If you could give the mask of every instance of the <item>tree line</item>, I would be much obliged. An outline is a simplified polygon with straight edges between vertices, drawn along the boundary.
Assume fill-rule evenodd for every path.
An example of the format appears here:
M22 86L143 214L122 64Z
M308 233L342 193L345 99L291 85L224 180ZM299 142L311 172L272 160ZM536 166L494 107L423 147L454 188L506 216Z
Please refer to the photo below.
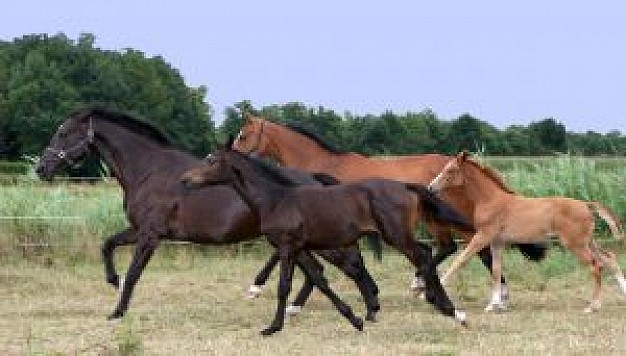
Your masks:
M180 73L161 57L149 57L137 50L106 51L94 46L95 38L92 34L82 34L75 41L62 34L52 35L36 34L14 39L10 42L0 41L0 158L17 160L26 155L37 155L43 149L58 126L70 112L81 106L95 103L135 113L152 122L170 136L178 146L201 156L214 149L217 143L229 134L236 134L242 124L241 109L255 112L277 122L298 124L318 133L342 149L367 154L455 153L460 150L480 151L490 155L542 155L564 152L587 155L626 155L626 137L616 130L605 134L593 132L580 133L568 132L564 124L552 118L546 118L527 125L514 125L500 129L467 113L449 121L440 118L430 110L400 114L388 111L380 115L357 115L347 112L341 114L323 107L312 108L298 102L254 108L249 101L242 101L226 109L226 119L216 127L211 114L211 108L206 102L206 87L188 87Z
M570 153L584 155L626 155L626 138L618 130L603 134L590 131L586 133L567 132L565 125L552 118L548 118L525 125L512 125L504 129L500 129L469 114L464 114L451 121L442 120L430 110L400 114L388 111L380 115L369 115L359 116L348 113L340 115L333 111L322 107L311 108L299 103L268 106L256 110L249 101L243 101L226 110L226 118L220 128L221 132L225 134L235 133L242 124L241 111L249 111L280 123L293 123L307 128L321 135L342 149L367 154L391 154L440 153L453 154L462 150L484 153L490 155L529 156L548 155L558 153Z

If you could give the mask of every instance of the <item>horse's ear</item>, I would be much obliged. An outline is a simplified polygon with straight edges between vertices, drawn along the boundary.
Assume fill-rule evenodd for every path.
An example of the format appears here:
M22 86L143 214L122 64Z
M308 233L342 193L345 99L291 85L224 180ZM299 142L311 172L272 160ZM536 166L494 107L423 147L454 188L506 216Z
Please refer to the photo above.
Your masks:
M253 115L248 111L246 110L242 110L242 116L244 124L250 123L252 120Z
M229 134L229 136L224 148L227 150L232 150L232 147L235 140L235 137L231 134Z

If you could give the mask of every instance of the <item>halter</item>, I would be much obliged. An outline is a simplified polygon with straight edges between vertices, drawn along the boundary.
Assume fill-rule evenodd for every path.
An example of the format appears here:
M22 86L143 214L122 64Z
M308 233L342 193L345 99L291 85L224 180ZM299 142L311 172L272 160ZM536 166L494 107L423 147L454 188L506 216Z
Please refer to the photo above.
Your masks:
M92 117L89 117L89 125L86 138L80 141L72 147L68 149L58 149L47 147L46 150L57 156L60 159L65 162L70 166L74 166L76 162L71 158L69 154L76 151L81 150L90 145L93 144L95 135L93 125L93 121Z

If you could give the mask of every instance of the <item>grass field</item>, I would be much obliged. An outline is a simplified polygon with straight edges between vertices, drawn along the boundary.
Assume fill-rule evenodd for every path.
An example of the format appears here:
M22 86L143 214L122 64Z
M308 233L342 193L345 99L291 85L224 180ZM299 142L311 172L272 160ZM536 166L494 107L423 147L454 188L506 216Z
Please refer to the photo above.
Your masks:
M569 253L554 246L547 260L537 265L524 261L513 250L505 256L505 270L512 292L510 311L491 316L482 311L489 294L489 279L481 266L473 260L448 289L455 302L469 313L470 328L463 330L409 293L407 286L411 273L406 262L387 249L382 264L368 259L367 263L380 286L382 310L379 324L366 324L365 332L357 332L317 292L303 315L289 319L284 331L270 338L262 338L258 333L272 318L275 306L276 277L269 282L268 290L260 299L251 301L243 298L244 291L269 251L263 242L225 247L173 246L163 245L150 263L138 286L128 315L121 321L105 321L116 302L116 292L105 283L99 256L101 240L127 226L121 203L121 191L115 182L94 184L42 183L26 176L0 181L0 355L47 354L165 354L263 355L276 354L360 354L366 355L444 354L626 354L626 297L619 294L613 279L605 275L603 307L599 313L588 315L581 313L591 293L590 275ZM511 187L528 196L565 195L581 199L601 201L614 209L622 219L626 218L626 160L618 158L593 159L563 156L550 158L483 158L486 162L502 171ZM329 277L334 288L362 315L364 308L352 283L328 266ZM621 267L626 267L626 249L607 240L604 231L598 231L603 244L619 251ZM118 265L122 273L128 264L130 249L122 247Z
M355 331L317 291L302 315L289 318L283 331L269 338L260 337L259 331L271 320L275 306L276 275L269 283L266 292L257 301L243 298L245 288L263 261L263 254L246 249L238 251L227 248L203 248L188 246L168 246L157 253L139 283L129 312L123 320L107 322L106 317L116 302L116 292L104 283L101 265L95 261L77 262L61 258L13 258L0 264L0 355L43 354L153 355L192 354L221 355L337 355L473 354L478 355L529 354L590 355L626 353L626 297L620 294L613 279L605 277L602 311L589 315L581 312L592 290L589 275L570 255L554 247L545 263L531 264L512 251L506 255L505 262L512 298L507 313L487 314L482 311L489 294L489 281L481 266L473 260L448 289L458 306L468 311L469 329L461 328L412 295L407 289L410 273L407 262L395 254L387 252L381 264L368 257L366 262L381 289L381 311L378 324L367 324L363 332ZM327 272L334 288L362 315L365 310L352 283L329 266ZM128 260L128 250L123 250L120 263L125 266ZM626 262L621 248L622 266Z

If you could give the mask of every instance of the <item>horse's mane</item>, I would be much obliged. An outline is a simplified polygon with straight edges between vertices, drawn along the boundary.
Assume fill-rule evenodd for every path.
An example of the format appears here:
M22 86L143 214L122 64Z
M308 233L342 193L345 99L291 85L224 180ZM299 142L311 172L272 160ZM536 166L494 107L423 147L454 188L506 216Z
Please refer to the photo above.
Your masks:
M256 173L282 186L293 187L301 184L295 180L291 177L284 173L280 168L269 163L261 159L253 157L238 151L231 151L244 160L250 163L250 165Z
M504 181L504 180L500 173L494 169L488 166L482 164L472 159L468 159L464 162L470 163L491 180L497 184L501 189L508 193L515 194L517 193L509 188Z
M338 148L327 141L327 140L317 133L312 131L309 129L299 125L291 123L284 125L289 129L312 140L324 149L332 153L337 154L343 154L347 153L347 152Z
M97 106L94 106L83 109L79 109L71 115L80 114L85 118L91 116L95 118L101 119L125 128L137 134L153 140L162 145L167 146L171 146L172 142L164 133L151 123L134 115L121 111Z

